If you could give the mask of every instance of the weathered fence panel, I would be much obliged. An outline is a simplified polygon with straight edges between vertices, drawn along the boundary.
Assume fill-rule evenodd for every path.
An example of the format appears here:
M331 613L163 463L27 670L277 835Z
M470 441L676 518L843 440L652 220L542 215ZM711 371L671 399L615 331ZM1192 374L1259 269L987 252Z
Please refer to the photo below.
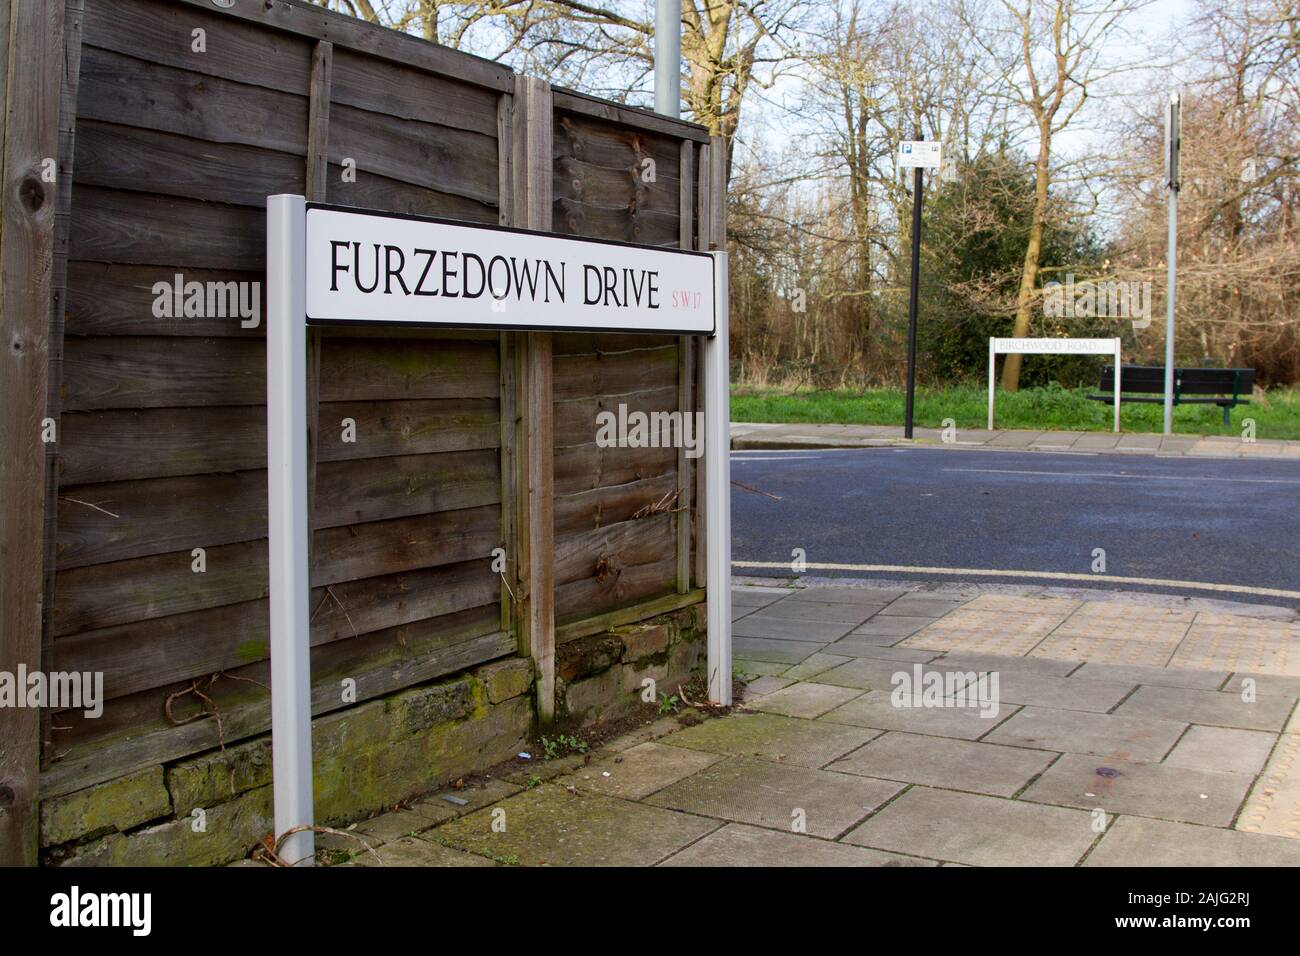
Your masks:
M43 730L41 796L47 798L266 731L269 725L263 300L266 195L284 193L402 213L551 229L560 233L668 246L708 248L707 134L696 127L515 77L507 68L288 0L221 10L196 0L76 0L63 88L66 125L65 242L44 301L60 303L50 329L63 363L50 363L51 400L38 410L57 419L47 522L43 626L8 610L3 661L32 660L31 641L40 642L42 669L103 672L107 704L97 720L70 709L48 715ZM534 656L542 720L554 706L554 643L699 601L692 464L680 448L599 448L595 438L599 411L688 412L698 407L692 340L673 336L323 329L309 335L313 712L340 710L339 680L351 678L362 701L515 652ZM10 230L18 212L5 208L4 257L21 255ZM497 548L510 557L504 574L492 567Z

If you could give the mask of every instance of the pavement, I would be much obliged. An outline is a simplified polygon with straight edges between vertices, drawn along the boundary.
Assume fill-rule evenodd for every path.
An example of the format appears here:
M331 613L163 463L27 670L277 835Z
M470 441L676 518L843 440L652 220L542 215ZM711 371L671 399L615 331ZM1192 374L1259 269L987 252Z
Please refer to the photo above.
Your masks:
M429 798L359 825L350 837L323 837L326 846L355 853L350 865L935 866L1300 866L1300 621L1293 606L1266 607L1146 595L1111 595L1029 587L852 586L822 582L740 580L733 591L735 670L748 681L743 701L729 714L688 725L669 714L587 755L527 763L483 784ZM375 849L357 853L357 835Z
M732 452L732 552L737 572L789 576L797 558L808 573L853 576L1011 580L1198 594L1267 603L1300 598L1300 459L1262 458L1251 460L974 449L956 455L934 446Z
M730 428L733 450L774 450L808 448L855 448L923 444L954 450L972 449L1049 451L1094 454L1126 454L1200 458L1283 458L1300 460L1300 441L1258 439L1250 441L1230 436L1161 435L1157 434L1065 431L955 429L946 433L944 429L915 428L913 440L905 439L902 426L748 423L732 423Z

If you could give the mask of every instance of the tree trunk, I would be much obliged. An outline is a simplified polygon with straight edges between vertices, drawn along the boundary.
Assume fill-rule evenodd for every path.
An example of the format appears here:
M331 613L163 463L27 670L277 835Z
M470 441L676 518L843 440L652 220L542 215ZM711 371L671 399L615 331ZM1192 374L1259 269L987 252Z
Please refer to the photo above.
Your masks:
M1012 337L1021 338L1028 335L1041 252L1047 204L1051 141L1050 129L1040 124L1040 148L1036 162L1035 193L1031 224L1018 294L1016 314ZM1015 392L1019 389L1022 355L1013 353L1006 356L1001 378L1001 386L1004 391Z

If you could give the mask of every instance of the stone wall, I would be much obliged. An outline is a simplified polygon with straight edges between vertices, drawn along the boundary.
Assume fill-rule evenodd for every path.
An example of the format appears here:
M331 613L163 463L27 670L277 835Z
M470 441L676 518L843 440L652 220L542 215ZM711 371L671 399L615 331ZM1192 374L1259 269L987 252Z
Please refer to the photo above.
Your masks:
M567 642L556 649L557 713L573 724L584 725L601 718L614 720L643 705L644 679L654 679L656 694L673 695L706 656L707 605L699 604L660 617Z
M527 748L536 728L531 661L513 656L313 720L314 788L317 822L329 826L346 825L460 777L487 769ZM83 790L46 800L41 804L41 841L43 862L56 865L218 865L242 858L273 831L270 735L263 735L193 757L142 769ZM705 613L703 604L657 618L567 643L557 649L557 694L566 722L580 724L621 717L641 705L642 679L654 678L657 690L672 695L705 655Z

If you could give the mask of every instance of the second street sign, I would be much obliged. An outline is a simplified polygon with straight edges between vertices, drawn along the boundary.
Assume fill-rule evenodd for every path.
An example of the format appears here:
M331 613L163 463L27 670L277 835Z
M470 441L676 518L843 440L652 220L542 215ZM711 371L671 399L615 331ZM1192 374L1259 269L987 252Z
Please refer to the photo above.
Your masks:
M709 254L564 237L512 229L378 213L344 207L310 204L306 206L306 316L308 323L345 323L711 334L715 331L714 266Z

